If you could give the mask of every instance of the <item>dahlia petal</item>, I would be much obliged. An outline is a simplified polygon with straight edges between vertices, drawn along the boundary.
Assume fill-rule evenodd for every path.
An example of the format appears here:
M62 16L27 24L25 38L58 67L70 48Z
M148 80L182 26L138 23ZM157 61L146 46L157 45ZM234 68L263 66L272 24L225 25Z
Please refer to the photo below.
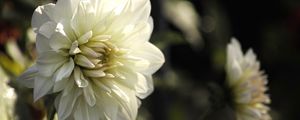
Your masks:
M93 107L87 106L89 105L85 103L83 99L80 99L78 103L77 108L74 113L74 116L75 120L102 120L100 119L101 113L102 115L100 108L99 110L97 106Z
M69 54L71 55L75 55L79 53L81 53L81 51L78 47L78 41L74 41L71 45L70 49L69 50Z
M83 54L87 56L95 58L100 57L99 54L92 49L88 47L84 46L86 45L82 45L78 48L81 50L82 54Z
M150 17L148 21L142 21L135 24L130 24L125 26L122 32L124 36L119 37L121 38L115 37L114 38L113 36L112 41L115 41L116 44L125 48L138 49L142 46L139 45L144 44L144 43L149 41L153 28L153 21L151 17ZM119 34L119 32L118 32L114 34Z
M95 79L93 79L93 81L97 87L98 88L100 89L98 90L105 91L107 93L111 93L111 88L110 90L109 86L106 85L103 81Z
M121 115L117 117L120 117L128 119L135 119L137 115L137 111L140 104L140 102L138 98L136 96L134 92L134 91L124 88L121 89L127 94L127 95L129 99L129 101L124 100L124 98L121 98L123 97L117 94L114 95L115 99L119 102L119 105L120 103L122 107L120 111L119 111Z
M60 49L66 49L70 48L71 44L72 44L70 39L68 38L64 32L64 31L59 30L59 31L54 32L50 39L50 46L53 50L58 51Z
M135 85L136 85L138 81L137 76L137 72L135 72L130 69L123 68L121 69L121 68L119 69L113 73L116 77L117 78L116 80L119 84L123 84L122 85L127 87L133 90L135 89Z
M121 30L123 28L117 27L120 26L129 25L137 23L139 21L147 21L147 20L149 17L151 7L150 5L150 1L146 0L128 0L130 1L125 1L116 7L113 12L114 12L114 18L112 21L111 26L109 26L108 31L113 31L117 32ZM122 21L118 20L121 19L122 19Z
M59 119L65 119L70 115L73 110L73 109L78 97L82 94L81 90L77 89L73 87L70 91L69 93L64 96L61 96L58 103L57 103L58 108L56 108L57 110L58 115Z
M42 54L38 56L37 62L37 66L39 73L40 74L46 77L49 77L54 74L54 72L68 60L66 57L59 54L53 51L49 51L45 52L41 53Z
M36 74L37 76L38 70L37 68L34 64L33 66L26 70L21 76L17 78L17 81L21 84L29 88L33 88L34 86L34 82Z
M230 80L230 84L233 85L237 83L243 72L241 67L237 61L235 60L233 60L233 62L231 66L229 66L228 71L230 71L230 72L229 76L228 76Z
M92 36L93 35L92 31L90 31L88 32L83 35L77 40L79 44L80 45L88 42L88 41Z
M56 17L56 21L59 21L63 19L69 19L73 16L72 15L77 8L79 3L82 0L58 0L55 6L54 11L56 13L57 13L55 17Z
M74 66L74 62L72 58L69 58L69 61L63 64L62 67L57 70L54 76L54 81L56 82L61 80L65 78L68 78L71 74L73 72Z
M83 70L84 75L85 75L89 77L95 77L93 78L104 77L106 75L104 71L100 69L98 70Z
M243 59L243 55L240 44L238 42L236 38L232 38L231 40L232 44L230 44L226 47L228 48L227 50L228 58L227 56L227 61L230 61L228 62L235 60L237 60L239 62Z
M261 118L262 114L261 114L260 110L249 107L248 108L244 110L245 116L249 115L248 116L254 119L258 119Z
M88 104L88 105L92 107L96 104L96 100L93 89L91 85L88 86L84 88L83 89L84 96L85 100Z
M106 81L106 84L109 85L110 89L111 87L112 93L113 93L118 96L118 99L120 99L125 102L129 102L130 100L129 93L125 93L127 92L122 89L126 89L117 83L113 81Z
M53 93L55 93L61 91L66 88L66 85L69 84L67 83L71 81L67 78L66 78L64 79L63 79L59 81L55 82L54 86L53 87Z
M118 110L120 107L117 101L111 96L107 94L103 93L103 91L97 91L98 95L97 93L97 107L100 108L98 112L97 112L100 117L101 120L103 119L106 120L120 120L122 119L117 119L117 116Z
M95 23L96 17L95 19L95 14L96 12L94 8L90 2L89 0L84 0L86 1L80 1L77 8L72 17L71 22L71 26L72 28L75 32L77 36L81 36L90 31L88 30L91 30Z
M151 5L149 0L132 0L130 12L131 14L134 13L134 17L132 21L147 21L148 17L149 18L151 10ZM124 12L126 12L125 10Z
M74 79L78 87L87 87L88 86L88 82L84 77L82 74L82 73L79 67L75 67L74 72Z
M76 64L77 64L84 67L90 68L94 68L95 66L88 58L82 55L76 55L74 59Z
M139 50L134 51L130 54L133 56L136 56L146 60L150 62L150 66L149 64L148 68L136 68L137 70L141 70L142 73L147 74L152 74L158 70L163 64L165 60L163 54L157 47L150 43L147 42L139 48Z
M42 34L43 35L48 39L50 39L50 38L54 32L55 28L56 30L57 24L57 23L50 21L47 22L43 24L42 25L39 30L38 33Z
M90 120L89 115L89 109L85 102L84 101L84 100L79 99L76 110L75 109L74 116L75 120Z
M138 81L136 86L135 89L137 93L137 96L142 99L143 99L150 95L153 91L154 90L153 85L153 81L151 76L145 76L139 73L136 75L138 75L137 77Z
M256 61L256 56L253 51L254 50L250 49L246 52L245 56L245 60L243 61L245 61L245 65L243 66L244 68L245 69L249 67L252 67L250 68L257 70L255 71L259 71L260 66L258 61Z
M34 101L36 101L42 97L43 96L47 94L51 89L54 83L53 82L50 78L48 78L40 76L36 76L34 83Z
M37 53L40 54L47 51L51 50L51 46L50 48L49 43L50 40L41 34L38 33L36 37L36 45Z
M34 12L32 18L32 22L31 20L32 27L34 31L34 32L38 33L37 32L42 25L47 22L52 20L53 18L53 13L52 13L54 9L54 6L56 6L52 3L47 4L42 6L37 7Z
M100 115L102 114L98 112L101 111L97 106L93 106L95 107L91 107L87 108L89 109L89 119L92 120L100 120Z

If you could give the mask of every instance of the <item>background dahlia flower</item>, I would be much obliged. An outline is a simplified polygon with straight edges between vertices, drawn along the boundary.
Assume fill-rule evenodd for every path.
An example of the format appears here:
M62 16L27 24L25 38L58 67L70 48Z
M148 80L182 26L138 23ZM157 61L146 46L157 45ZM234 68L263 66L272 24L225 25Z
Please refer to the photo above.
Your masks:
M268 113L269 109L265 104L269 104L270 102L269 96L265 94L267 81L266 77L262 71L260 71L260 65L256 58L256 56L250 48L245 55L242 52L240 44L235 38L232 38L231 43L227 47L227 64L226 68L227 74L227 84L232 93L233 100L233 104L236 114L237 120L270 120L271 118Z
M60 120L68 119L83 120L102 120L106 119L113 120L134 120L137 115L137 111L140 104L139 99L145 98L153 91L152 74L158 70L164 62L164 57L161 51L149 42L153 27L153 22L150 13L151 6L149 0L58 0L56 4L51 3L40 6L34 11L32 18L32 25L33 29L36 34L36 45L38 56L36 64L27 70L19 79L26 82L26 86L34 88L34 99L37 100L49 93L58 93L54 103Z

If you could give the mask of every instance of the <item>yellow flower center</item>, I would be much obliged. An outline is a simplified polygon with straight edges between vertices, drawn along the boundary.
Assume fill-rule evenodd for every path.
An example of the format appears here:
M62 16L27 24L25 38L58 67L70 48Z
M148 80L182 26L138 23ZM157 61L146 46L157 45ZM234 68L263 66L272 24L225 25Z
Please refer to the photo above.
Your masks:
M76 40L74 40L69 50L69 56L71 56L74 60L75 64L75 68L73 73L75 81L81 83L77 83L80 87L84 87L88 84L86 84L81 80L86 80L98 78L114 78L115 76L108 70L124 65L115 58L119 58L128 52L125 51L127 50L122 50L120 49L109 41L110 39L111 41L111 35L101 35L93 36L91 31L86 33L80 37Z

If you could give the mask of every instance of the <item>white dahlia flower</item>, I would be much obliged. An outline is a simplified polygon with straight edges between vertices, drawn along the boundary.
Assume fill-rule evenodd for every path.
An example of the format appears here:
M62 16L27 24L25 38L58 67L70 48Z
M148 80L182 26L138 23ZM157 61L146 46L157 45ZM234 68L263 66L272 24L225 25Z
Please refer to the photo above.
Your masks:
M56 4L51 3L39 7L34 11L32 19L32 25L33 29L36 34L36 44L38 57L35 65L27 70L19 79L24 81L34 80L32 85L30 81L25 85L34 87L34 99L37 100L49 93L57 93L55 105L60 120L68 119L83 120L133 120L136 118L138 109L140 103L139 99L145 98L153 91L152 74L158 70L164 62L164 57L162 53L159 49L149 42L153 27L153 22L150 13L151 6L149 0L58 0Z
M0 66L0 111L1 115L0 116L0 120L12 120L16 119L14 112L16 98L17 96L15 92L14 88L13 88L8 85L9 79L9 78L4 72L2 68Z
M237 120L272 120L268 113L269 109L266 105L270 103L269 97L265 94L267 81L266 77L262 71L260 71L260 65L258 60L257 62L256 56L250 48L245 55L242 52L241 47L238 41L233 38L230 43L227 47L227 64L226 68L227 74L227 84L232 93L233 100L232 100L234 108L236 112Z

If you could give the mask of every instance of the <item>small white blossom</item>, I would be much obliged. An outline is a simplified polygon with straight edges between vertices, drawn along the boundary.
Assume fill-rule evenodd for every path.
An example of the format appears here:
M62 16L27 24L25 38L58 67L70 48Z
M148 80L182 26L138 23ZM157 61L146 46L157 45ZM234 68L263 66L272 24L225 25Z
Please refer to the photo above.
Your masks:
M227 86L231 89L232 93L234 108L236 112L237 120L271 120L269 113L268 115L269 108L265 105L270 103L269 97L265 94L267 81L266 77L262 71L260 71L260 65L258 60L257 62L256 56L251 49L247 51L245 55L242 52L241 47L238 41L233 38L230 43L227 47L227 64L226 68L227 74Z
M2 68L0 66L0 114L1 112L0 119L3 120L11 120L16 119L14 112L16 97L17 97L15 92L14 88L10 87L8 84L9 78L4 72Z
M35 65L27 70L20 78L23 82L27 80L26 86L34 88L34 99L37 100L49 93L58 93L55 102L59 120L69 119L82 120L133 120L136 118L140 100L146 97L153 91L152 74L158 70L164 62L164 57L161 51L149 42L153 27L153 22L150 13L151 6L149 0L58 0L56 4L51 3L38 7L35 11L32 18L32 25L33 29L36 34L36 44L38 57Z

